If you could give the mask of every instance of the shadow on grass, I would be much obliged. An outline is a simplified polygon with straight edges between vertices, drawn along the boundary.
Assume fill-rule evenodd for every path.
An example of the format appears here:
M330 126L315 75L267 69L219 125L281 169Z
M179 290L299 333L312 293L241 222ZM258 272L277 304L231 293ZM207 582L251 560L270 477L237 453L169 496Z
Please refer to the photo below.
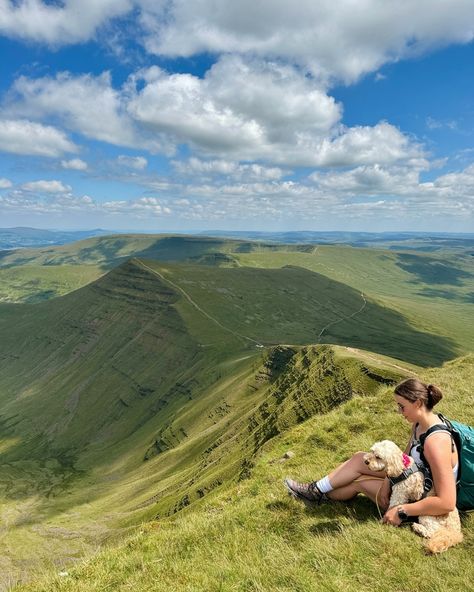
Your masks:
M341 534L342 530L341 527L341 523L336 519L325 521L314 524L309 528L309 532L317 536L331 534L329 535L334 535Z
M364 496L359 496L346 502L336 502L324 503L320 505L316 504L306 504L300 501L288 497L288 500L278 500L267 503L265 507L268 511L275 512L284 512L297 513L299 508L303 508L307 513L320 519L317 523L311 526L309 530L314 534L320 535L329 533L334 534L341 533L343 526L341 520L343 518L350 518L358 522L373 521L378 521L380 518L376 505Z
M307 508L312 515L319 516L320 520L309 528L310 532L315 535L323 535L328 534L335 535L343 533L347 523L347 517L356 523L371 522L380 522L380 516L375 505L369 499L362 496L358 496L352 500L345 502L336 502L313 508L315 509Z
M466 294L459 294L446 290L425 288L417 292L418 295L428 298L440 298L450 300L454 300L465 303L474 303L474 291Z
M286 511L290 510L292 507L292 503L290 499L286 501L279 500L267 503L265 507L266 507L267 510L275 512Z
M327 343L360 348L392 357L425 367L439 364L458 356L458 344L454 339L425 331L414 326L399 312L365 297L360 291L316 272L294 265L268 269L247 267L231 268L206 267L173 265L172 272L175 277L186 281L186 292L220 323L229 329L267 346L274 346L282 343L300 345Z
M397 265L407 272L415 276L418 281L429 284L444 284L456 286L464 285L462 280L472 278L473 274L434 258L424 257L422 258L415 255L407 254L399 254Z

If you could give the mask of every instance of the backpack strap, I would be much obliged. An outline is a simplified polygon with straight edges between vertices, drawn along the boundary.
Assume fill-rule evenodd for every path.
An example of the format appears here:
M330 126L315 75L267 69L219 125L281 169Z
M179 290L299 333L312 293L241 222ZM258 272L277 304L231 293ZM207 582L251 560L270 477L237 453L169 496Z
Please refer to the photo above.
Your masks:
M448 427L444 425L437 424L432 426L424 433L425 434L420 435L420 441L423 447L426 439L431 435L436 432L445 432L451 435L452 437L452 433L451 431Z
M424 454L424 448L425 440L432 434L436 432L444 432L448 433L451 437L452 453L455 449L455 442L453 434L454 429L450 421L446 419L443 415L439 414L439 418L444 423L432 425L426 432L420 435L419 440L421 447L420 453L420 457L425 465L427 463Z
M443 423L433 425L424 433L420 435L419 440L420 444L419 451L422 464L421 469L425 476L424 495L425 497L426 495L433 485L431 470L424 454L424 446L426 438L432 434L438 432L443 432L448 433L451 437L451 444L453 453L458 444L455 444L454 429L450 421L446 419L443 415L439 414L439 418Z

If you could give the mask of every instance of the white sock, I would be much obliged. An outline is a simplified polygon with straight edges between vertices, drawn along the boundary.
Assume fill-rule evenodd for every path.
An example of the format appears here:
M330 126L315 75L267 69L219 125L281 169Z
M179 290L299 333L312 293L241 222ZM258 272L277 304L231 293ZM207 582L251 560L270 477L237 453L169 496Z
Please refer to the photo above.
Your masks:
M325 477L318 481L317 481L316 485L318 489L321 493L328 493L332 491L334 489L331 484L328 476L325 476Z

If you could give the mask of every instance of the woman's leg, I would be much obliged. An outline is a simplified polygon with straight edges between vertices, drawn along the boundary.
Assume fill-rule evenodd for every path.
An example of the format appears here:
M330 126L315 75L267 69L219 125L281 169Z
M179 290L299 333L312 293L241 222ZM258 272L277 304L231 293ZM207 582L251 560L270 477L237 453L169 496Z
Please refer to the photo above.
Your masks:
M378 472L371 471L364 462L364 452L357 452L347 461L341 464L326 477L318 482L308 483L299 483L289 479L285 480L286 487L292 495L304 501L321 503L326 497L333 500L339 500L344 501L352 498L359 493L364 493L371 499L375 500L377 494L385 475L384 471Z
M365 452L357 452L347 461L341 464L328 475L329 480L331 485L334 490L352 484L355 480L364 475L368 476L384 478L386 473L383 471L375 472L370 470L364 461Z
M380 497L380 490L383 484L383 479L375 477L361 477L359 481L356 481L349 485L335 489L327 494L326 494L329 499L336 501L348 501L360 493L365 495L374 502L378 504L381 510L386 510L386 508L382 507Z

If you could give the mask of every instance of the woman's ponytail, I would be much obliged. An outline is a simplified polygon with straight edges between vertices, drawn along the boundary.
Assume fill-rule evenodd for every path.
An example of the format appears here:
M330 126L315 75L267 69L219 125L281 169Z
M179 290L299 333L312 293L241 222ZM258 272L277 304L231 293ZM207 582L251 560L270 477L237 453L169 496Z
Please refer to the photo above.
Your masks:
M432 409L442 398L442 393L440 389L434 385L430 384L427 387L427 405L428 409Z
M417 379L413 378L404 381L395 387L395 394L396 394L412 402L420 400L424 403L430 411L442 398L442 393L440 389L434 385L430 384L426 384Z

